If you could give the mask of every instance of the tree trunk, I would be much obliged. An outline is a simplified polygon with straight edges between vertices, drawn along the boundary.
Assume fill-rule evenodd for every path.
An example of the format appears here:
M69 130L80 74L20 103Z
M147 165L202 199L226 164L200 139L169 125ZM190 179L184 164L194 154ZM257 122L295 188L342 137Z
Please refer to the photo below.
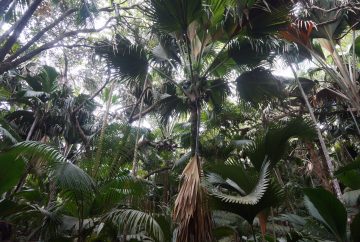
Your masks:
M312 161L313 169L313 173L319 180L324 188L330 191L332 191L331 185L329 182L329 176L327 171L323 163L323 157L320 156L318 152L315 148L313 143L309 142L305 144L309 152L311 163Z
M290 63L290 66L294 75L294 77L296 81L302 96L305 102L309 112L311 118L315 126L315 127L321 147L325 158L329 174L332 181L332 183L335 193L340 201L342 201L342 195L340 187L338 180L334 177L334 167L332 162L332 158L330 156L328 151L324 140L320 130L317 124L318 123L316 119L312 108L304 91L295 71L292 65Z
M190 112L191 131L190 135L191 135L190 139L191 149L191 156L194 156L196 152L197 146L198 133L197 129L199 116L198 118L198 112L196 103L191 103Z
M95 165L94 168L93 177L96 179L101 163L101 159L103 144L104 139L105 135L105 131L107 126L109 112L111 105L112 99L112 95L115 84L115 82L112 82L109 93L108 100L107 99L105 114L103 118L102 128L101 128L98 146L98 149L96 153Z

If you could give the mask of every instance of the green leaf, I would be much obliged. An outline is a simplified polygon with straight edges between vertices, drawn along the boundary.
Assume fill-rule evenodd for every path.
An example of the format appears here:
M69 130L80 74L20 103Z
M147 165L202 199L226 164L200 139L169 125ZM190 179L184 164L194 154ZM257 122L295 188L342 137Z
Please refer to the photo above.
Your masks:
M108 213L104 216L103 220L112 222L118 225L123 225L126 223L127 228L129 232L134 234L139 232L144 231L148 232L152 237L161 242L164 241L164 235L162 230L160 226L154 218L150 214L140 211L132 209L113 209Z
M49 171L50 175L56 182L59 187L65 190L69 190L75 192L87 193L94 191L94 184L90 176L86 174L83 170L75 165L69 161L64 157L55 149L49 146L42 143L31 141L24 141L17 144L13 146L7 151L2 154L7 159L1 158L1 162L5 159L4 165L10 167L11 164L16 164L14 171L18 172L14 175L16 179L15 184L19 176L19 172L21 169L20 176L24 167L24 162L21 164L18 157L25 156L35 156L43 159L48 162L49 166ZM0 179L4 179L2 175ZM13 171L10 168L9 171Z
M312 189L313 188L308 188L303 190L305 195L304 200L305 204L310 214L316 219L325 225L328 230L336 237L337 241L346 241L346 233L347 213L345 208L341 202L330 192L322 188L318 188Z
M360 157L357 157L354 161L347 165L342 167L335 172L335 176L345 185L353 190L360 189Z
M206 180L204 184L208 188L212 198L211 201L212 206L216 209L226 211L237 214L251 224L258 213L268 208L277 206L282 200L284 195L282 189L268 178L268 163L265 163L260 172L258 172L254 169L245 169L241 162L236 161L229 164L219 164L209 165L204 168L206 172Z
M260 172L259 177L257 184L253 187L251 192L248 194L246 194L242 187L242 184L239 184L229 178L219 176L218 174L212 173L207 174L206 179L208 182L206 186L210 194L221 199L223 202L232 203L246 204L253 205L259 202L266 190L269 184L269 178L268 180L269 172L269 163L264 163L264 164ZM228 194L219 189L220 186L223 186L227 188ZM237 195L231 195L235 193Z
M265 102L269 101L276 98L282 98L284 95L284 90L281 83L276 77L272 75L270 71L263 68L257 68L249 72L245 72L236 79L237 87L241 99L248 101L254 104Z
M190 24L197 18L201 17L201 12L202 8L201 4L201 0L151 0L151 7L149 12L146 12L150 18L155 24L161 30L169 32L185 32Z
M262 164L265 159L269 160L271 164L270 167L274 167L275 165L286 153L288 147L288 143L290 138L298 138L304 140L311 140L316 137L316 133L312 123L309 121L304 120L300 118L296 118L286 122L281 122L275 125L273 123L265 134L265 135L258 136L255 141L251 144L249 144L245 151L248 156L250 160L257 170L260 170Z
M1 166L0 173L0 195L7 191L16 185L19 181L21 177L24 172L25 166L25 164L22 158L15 155L16 154L10 153L2 153L4 154L0 154L0 168Z
M116 35L116 47L112 41L102 41L98 43L96 49L96 53L106 59L112 68L116 69L117 73L117 76L126 81L140 81L141 83L136 83L139 87L143 87L142 83L146 77L148 69L148 61L146 53L143 47L139 45L133 44L126 38L119 35Z

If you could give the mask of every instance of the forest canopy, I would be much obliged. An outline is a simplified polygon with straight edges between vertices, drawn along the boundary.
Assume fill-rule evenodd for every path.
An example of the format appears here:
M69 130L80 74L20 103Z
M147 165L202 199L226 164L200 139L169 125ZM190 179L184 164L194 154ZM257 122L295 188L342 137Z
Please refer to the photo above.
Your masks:
M0 241L105 241L118 242L155 241L160 242L321 241L360 242L360 61L360 0L123 0L0 0Z

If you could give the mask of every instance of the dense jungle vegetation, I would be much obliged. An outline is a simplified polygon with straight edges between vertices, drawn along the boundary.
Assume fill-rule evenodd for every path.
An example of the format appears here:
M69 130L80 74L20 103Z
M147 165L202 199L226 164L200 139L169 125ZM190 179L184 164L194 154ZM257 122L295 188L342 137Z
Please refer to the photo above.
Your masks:
M98 242L153 241L162 242L319 241L360 242L360 6L360 0L49 0L0 0L0 241L59 241Z

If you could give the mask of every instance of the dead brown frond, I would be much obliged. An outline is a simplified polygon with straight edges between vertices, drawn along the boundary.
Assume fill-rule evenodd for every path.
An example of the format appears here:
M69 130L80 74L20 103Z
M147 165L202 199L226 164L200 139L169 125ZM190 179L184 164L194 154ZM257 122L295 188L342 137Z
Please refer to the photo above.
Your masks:
M205 192L201 186L201 175L200 158L197 156L193 156L183 171L182 176L183 181L175 203L173 218L178 225L177 242L208 242L212 241L211 230L212 225L210 213L208 209L205 194Z

